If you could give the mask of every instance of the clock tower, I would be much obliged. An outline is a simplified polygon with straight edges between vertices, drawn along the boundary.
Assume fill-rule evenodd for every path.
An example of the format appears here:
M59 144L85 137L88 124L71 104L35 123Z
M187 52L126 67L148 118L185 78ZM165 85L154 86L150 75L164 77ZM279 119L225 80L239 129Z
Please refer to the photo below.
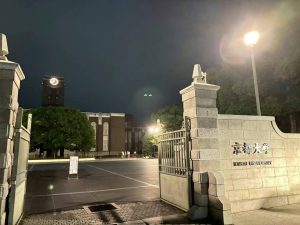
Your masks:
M46 76L43 78L42 85L42 105L43 107L54 106L64 106L64 79L63 77L53 76Z

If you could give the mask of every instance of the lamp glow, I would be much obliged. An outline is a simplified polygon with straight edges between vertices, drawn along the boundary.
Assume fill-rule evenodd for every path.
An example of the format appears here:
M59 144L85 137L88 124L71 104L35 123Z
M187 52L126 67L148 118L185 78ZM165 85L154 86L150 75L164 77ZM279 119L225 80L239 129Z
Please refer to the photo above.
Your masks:
M256 31L253 31L246 33L244 37L244 41L246 45L252 47L256 45L259 39L259 35L260 36L258 32Z
M149 127L148 129L150 133L154 133L155 128L153 127Z
M159 128L156 126L152 126L148 127L148 130L150 134L157 134L159 132Z

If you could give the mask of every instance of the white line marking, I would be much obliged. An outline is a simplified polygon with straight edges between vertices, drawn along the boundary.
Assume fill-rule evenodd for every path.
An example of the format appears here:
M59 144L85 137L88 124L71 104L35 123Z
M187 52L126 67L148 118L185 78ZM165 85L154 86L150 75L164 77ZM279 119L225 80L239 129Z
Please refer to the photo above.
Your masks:
M54 209L55 211L56 208L53 196L52 194L51 198L53 203ZM54 193L52 191L51 189L51 193Z
M89 194L96 203L97 199L89 192L88 194Z
M159 188L159 186L157 185L155 185L145 182L129 177L118 173L107 170L105 170L105 169L90 165L86 164L86 165L96 169L104 171L110 173L114 175L116 175L132 180L138 182L154 187Z
M28 171L32 171L35 166L34 164L32 165L31 166Z
M41 195L28 195L28 198L43 197L49 197L58 196L67 195L84 194L88 193L105 192L110 191L123 190L130 189L145 188L150 186L148 185L146 186L140 186L130 187L120 188L108 189L96 190L88 191L74 192L58 193L49 194Z

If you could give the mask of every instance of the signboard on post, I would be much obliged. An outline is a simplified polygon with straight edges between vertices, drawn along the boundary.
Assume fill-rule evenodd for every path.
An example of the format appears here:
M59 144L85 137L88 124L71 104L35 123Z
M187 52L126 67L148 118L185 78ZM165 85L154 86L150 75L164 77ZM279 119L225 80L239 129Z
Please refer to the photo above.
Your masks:
M79 157L77 156L70 156L69 170L69 174L68 179L70 178L70 175L77 175L76 179L77 178L78 180L78 165Z

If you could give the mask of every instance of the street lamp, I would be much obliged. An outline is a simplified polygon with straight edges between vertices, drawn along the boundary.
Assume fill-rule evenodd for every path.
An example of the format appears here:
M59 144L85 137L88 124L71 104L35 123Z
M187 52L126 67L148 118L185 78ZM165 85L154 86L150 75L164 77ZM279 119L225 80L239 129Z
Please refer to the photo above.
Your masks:
M158 127L154 126L150 126L148 129L148 130L150 134L154 134L154 135L158 133L159 130Z
M251 53L252 68L254 81L254 85L256 102L257 112L258 116L261 116L260 102L259 97L258 85L257 80L257 76L255 63L254 52L254 48L257 43L259 39L259 33L256 31L252 31L245 34L244 39L245 44L250 47Z
M159 127L157 126L151 126L147 128L149 129L148 130L150 134L153 138L153 140L151 141L153 145L153 157L155 156L155 152L156 148L155 145L157 145L157 143L156 139L159 132Z

